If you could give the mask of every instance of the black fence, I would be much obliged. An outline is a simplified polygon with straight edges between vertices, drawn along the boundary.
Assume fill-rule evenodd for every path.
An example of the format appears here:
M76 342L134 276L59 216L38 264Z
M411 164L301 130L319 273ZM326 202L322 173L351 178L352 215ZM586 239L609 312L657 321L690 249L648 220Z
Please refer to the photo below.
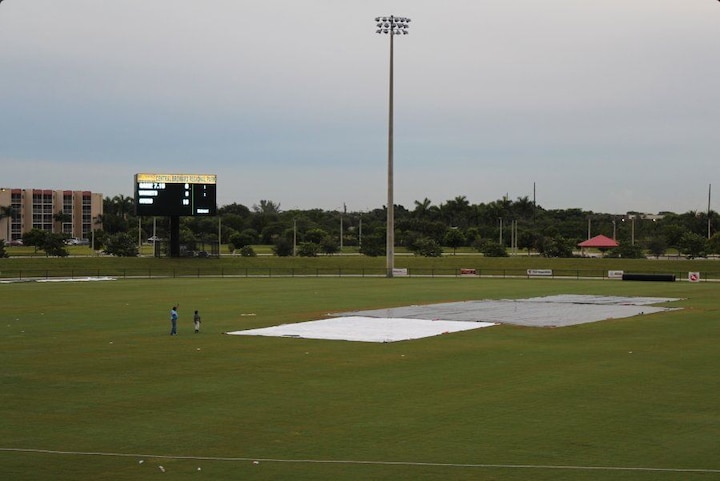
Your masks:
M340 277L386 277L385 268L283 268L279 267L265 268L240 268L207 266L199 268L182 268L122 269L108 268L86 269L69 268L39 269L1 269L0 274L0 281L101 278L106 277L124 279L184 278L245 278ZM597 279L620 280L624 277L621 271L557 269L552 270L524 269L467 269L409 268L396 270L394 277L423 277L502 278L553 279ZM698 272L693 280L700 282L713 281L720 281L720 272ZM669 273L647 273L651 276L664 276L682 281L689 280L689 272L671 272Z

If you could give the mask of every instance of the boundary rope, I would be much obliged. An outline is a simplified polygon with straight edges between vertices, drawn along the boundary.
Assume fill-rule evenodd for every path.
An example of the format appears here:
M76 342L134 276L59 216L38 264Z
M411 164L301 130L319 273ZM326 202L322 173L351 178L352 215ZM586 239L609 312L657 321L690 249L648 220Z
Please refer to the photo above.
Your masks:
M720 473L720 469L700 468L664 468L642 467L598 466L548 465L516 464L455 463L395 461L341 460L296 459L229 457L195 456L167 455L120 453L67 451L25 448L0 448L0 452L13 452L60 455L122 457L208 461L239 462L264 462L287 463L322 464L371 465L386 466L409 466L475 468L520 469L567 470L606 471L664 472L681 473Z

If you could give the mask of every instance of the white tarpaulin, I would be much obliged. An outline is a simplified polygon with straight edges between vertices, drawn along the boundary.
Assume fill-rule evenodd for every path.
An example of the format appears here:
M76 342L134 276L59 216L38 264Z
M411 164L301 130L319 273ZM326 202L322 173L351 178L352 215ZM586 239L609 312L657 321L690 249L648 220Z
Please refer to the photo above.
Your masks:
M227 332L232 335L249 335L304 338L372 342L393 342L428 337L452 332L456 332L492 326L494 323L392 318L385 318L354 316L350 317L338 317L322 320L312 321L241 331Z
M560 295L553 296L511 300L479 300L338 313L333 318L241 331L227 332L234 335L270 336L374 342L391 342L421 338L501 324L508 324L537 327L561 327L673 310L672 308L651 305L680 300L671 298L629 297L580 295Z

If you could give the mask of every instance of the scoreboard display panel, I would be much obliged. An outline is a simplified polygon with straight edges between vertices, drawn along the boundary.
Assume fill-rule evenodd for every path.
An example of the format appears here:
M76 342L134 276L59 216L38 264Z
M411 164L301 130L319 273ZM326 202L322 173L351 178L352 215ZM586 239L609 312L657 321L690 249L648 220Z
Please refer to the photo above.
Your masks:
M135 193L136 215L141 216L213 216L217 215L216 192L216 184L217 176L213 174L168 174L140 173L135 175Z

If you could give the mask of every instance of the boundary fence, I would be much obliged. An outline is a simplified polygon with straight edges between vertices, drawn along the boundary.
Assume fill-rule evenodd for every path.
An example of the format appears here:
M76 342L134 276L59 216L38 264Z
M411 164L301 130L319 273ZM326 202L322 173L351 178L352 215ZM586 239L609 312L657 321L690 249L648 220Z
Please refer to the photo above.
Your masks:
M106 268L82 269L75 268L31 269L1 269L0 274L0 281L12 281L51 279L79 279L97 277L109 277L123 279L190 278L276 278L309 277L386 277L385 268L284 268L280 267L264 268L208 267L197 268ZM430 277L446 278L450 277L467 278L516 278L539 279L598 279L619 280L616 274L612 276L611 271L596 269L562 269L544 270L538 274L537 270L527 269L409 268L402 269L403 273L394 275L401 278ZM720 272L699 272L697 282L720 281ZM688 281L689 272L662 272L662 274L674 275L678 281Z

